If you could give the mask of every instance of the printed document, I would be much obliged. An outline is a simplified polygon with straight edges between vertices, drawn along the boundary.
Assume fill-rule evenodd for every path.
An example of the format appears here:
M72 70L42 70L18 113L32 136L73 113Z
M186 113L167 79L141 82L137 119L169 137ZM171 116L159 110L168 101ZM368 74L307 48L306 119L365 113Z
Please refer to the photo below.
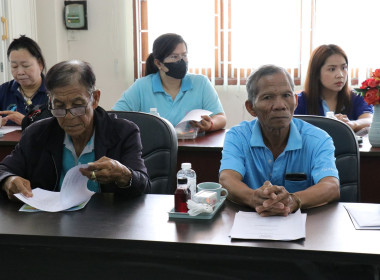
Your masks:
M233 239L253 239L276 240L285 240L283 241L295 240L305 238L306 234L306 219L307 215L298 210L297 212L290 214L286 217L281 216L262 217L255 212L244 212L240 211L236 214L233 226L231 230L230 237Z
M178 139L193 139L197 137L198 135L198 127L195 127L192 123L193 121L198 122L202 120L201 116L205 115L209 115L213 113L212 112L207 110L199 109L194 109L185 115L185 117L177 124L175 128Z
M89 165L79 165L70 169L67 173L62 184L61 191L59 192L48 191L40 188L36 188L32 190L33 194L33 197L27 198L20 193L14 195L28 205L37 209L49 212L56 212L66 210L82 204L84 206L90 199L94 192L88 190L87 185L88 178L84 176L80 173L79 168L85 168Z
M176 125L179 126L183 123L185 122L194 121L198 122L202 120L201 116L205 115L209 115L213 112L207 110L199 109L194 109L186 114L184 118Z
M380 229L380 205L371 203L345 203L344 206L348 213L356 229Z

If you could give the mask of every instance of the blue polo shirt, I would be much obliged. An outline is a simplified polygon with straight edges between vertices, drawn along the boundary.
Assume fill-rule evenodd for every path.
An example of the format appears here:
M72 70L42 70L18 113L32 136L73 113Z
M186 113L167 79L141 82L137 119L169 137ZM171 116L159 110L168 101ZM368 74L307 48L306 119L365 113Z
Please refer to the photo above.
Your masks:
M354 92L352 90L351 95L351 102L352 104L351 109L347 116L349 120L357 120L362 114L367 113L373 113L373 106L366 103L363 97L358 95ZM296 109L295 110L294 114L301 115L308 115L307 100L306 96L304 92L302 92L298 94L298 105ZM322 99L320 99L319 104L319 115L321 116L325 116L326 110L328 110L324 104L323 105ZM342 112L335 112L336 114Z
M245 121L227 131L222 156L220 171L227 169L233 170L241 174L243 178L243 182L253 189L260 188L267 179L274 185L284 186L288 192L296 192L307 188L317 183L323 178L327 176L332 176L339 179L338 172L336 168L334 153L335 148L332 139L326 132L299 119L293 119L290 125L290 132L288 142L284 150L274 162L272 153L264 144L259 121L256 119L250 122ZM285 174L290 173L306 173L307 179L303 181L289 181L285 180Z
M78 158L76 154L75 149L71 138L67 133L65 135L62 164L62 168L59 186L61 188L65 176L68 171L73 167L82 164L86 164L90 162L95 162L94 140L95 130L94 133L89 141ZM96 181L88 180L87 184L87 188L91 191L96 192L100 192L99 184Z
M14 80L4 83L0 87L0 110L3 111L8 110L13 111L17 111L24 115L26 114L26 106L27 108L26 102L22 94L20 93L19 88L20 87L19 83ZM44 77L42 74L42 83L40 87L37 92L32 99L32 102L34 105L47 104L48 100L47 92L44 83ZM8 121L6 125L16 125L13 121Z
M211 111L212 115L220 113L224 113L223 108L219 99L217 93L207 77L202 75L188 74L182 79L181 87L179 92L174 100L163 88L159 72L137 79L134 84L125 91L112 109L119 111L136 111L149 113L151 108L156 108L161 117L165 118L171 122L175 127L187 113L194 109L202 109Z

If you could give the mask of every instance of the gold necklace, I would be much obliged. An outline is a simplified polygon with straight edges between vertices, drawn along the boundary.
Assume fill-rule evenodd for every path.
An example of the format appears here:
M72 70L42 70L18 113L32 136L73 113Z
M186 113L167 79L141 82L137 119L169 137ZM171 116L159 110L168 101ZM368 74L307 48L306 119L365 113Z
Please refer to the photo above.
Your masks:
M36 90L36 92L31 95L33 96L28 97L21 86L20 87L21 93L22 93L27 105L28 106L32 104L32 99L35 95L37 92Z

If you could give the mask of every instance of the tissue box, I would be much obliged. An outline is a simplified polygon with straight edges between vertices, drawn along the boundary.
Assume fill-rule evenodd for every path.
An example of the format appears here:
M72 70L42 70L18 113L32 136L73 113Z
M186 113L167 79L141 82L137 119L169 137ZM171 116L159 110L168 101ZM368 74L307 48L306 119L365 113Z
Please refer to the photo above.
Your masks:
M217 200L217 193L212 191L203 190L199 192L198 192L193 196L192 200L197 203L205 203L213 206L216 204Z

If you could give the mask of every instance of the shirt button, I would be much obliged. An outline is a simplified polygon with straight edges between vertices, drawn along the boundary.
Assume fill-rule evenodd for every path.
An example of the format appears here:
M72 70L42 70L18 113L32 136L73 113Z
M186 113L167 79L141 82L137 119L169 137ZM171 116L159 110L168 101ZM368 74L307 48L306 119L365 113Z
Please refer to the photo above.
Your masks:
M268 163L271 164L272 162L271 158L270 160L269 158Z

